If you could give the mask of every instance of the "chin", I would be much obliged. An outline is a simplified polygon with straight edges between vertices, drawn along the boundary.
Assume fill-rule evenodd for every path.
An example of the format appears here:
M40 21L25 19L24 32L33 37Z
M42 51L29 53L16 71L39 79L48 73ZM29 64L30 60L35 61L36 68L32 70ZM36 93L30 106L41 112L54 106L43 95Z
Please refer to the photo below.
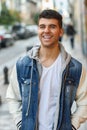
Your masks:
M46 42L41 44L45 47L49 47L53 46L53 43L50 43Z

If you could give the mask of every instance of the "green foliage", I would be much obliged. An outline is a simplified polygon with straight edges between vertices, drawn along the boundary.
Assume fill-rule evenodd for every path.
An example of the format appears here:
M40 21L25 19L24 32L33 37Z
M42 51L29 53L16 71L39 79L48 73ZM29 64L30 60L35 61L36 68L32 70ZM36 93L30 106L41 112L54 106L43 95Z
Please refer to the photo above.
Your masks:
M38 24L38 19L39 13L35 13L37 14L34 14L34 20L35 24Z
M16 21L20 22L21 20L19 13L16 11L14 11L8 10L4 2L2 4L2 8L0 16L0 25L10 25L16 22Z

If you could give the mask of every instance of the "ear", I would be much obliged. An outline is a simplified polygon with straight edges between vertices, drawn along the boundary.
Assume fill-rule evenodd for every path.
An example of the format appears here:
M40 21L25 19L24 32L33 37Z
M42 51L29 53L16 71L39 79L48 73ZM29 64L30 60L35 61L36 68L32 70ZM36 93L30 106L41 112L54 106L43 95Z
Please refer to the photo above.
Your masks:
M60 32L60 37L62 37L64 33L64 31L61 27Z

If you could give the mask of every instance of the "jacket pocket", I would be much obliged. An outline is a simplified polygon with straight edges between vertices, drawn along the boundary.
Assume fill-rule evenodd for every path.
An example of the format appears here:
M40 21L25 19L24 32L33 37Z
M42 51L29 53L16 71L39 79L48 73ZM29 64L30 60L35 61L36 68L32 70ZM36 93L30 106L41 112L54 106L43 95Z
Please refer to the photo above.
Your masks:
M65 85L66 85L65 88L65 97L67 101L70 105L70 107L75 99L76 91L77 88L76 87L75 81L73 79L69 78L67 78Z
M66 81L66 85L75 85L75 83L74 79L70 78L67 78Z
M29 95L30 91L30 87L31 83L29 79L22 79L22 84L21 82L22 86L21 84L22 88L22 96L26 97L27 96Z

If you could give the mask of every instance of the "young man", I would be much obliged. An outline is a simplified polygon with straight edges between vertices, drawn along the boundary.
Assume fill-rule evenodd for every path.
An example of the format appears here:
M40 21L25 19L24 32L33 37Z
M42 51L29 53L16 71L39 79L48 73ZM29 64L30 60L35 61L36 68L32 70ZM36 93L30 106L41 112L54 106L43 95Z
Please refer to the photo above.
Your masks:
M86 121L87 117L87 76L86 72L83 68L82 64L70 56L65 50L63 46L59 43L58 44L59 38L63 35L62 22L62 16L57 12L53 10L43 10L39 16L38 27L38 33L41 44L40 46L35 47L29 51L27 55L21 58L17 61L16 65L13 70L10 83L7 92L7 97L9 105L10 113L12 114L16 124L18 128L18 130L75 130L79 128L81 124L82 123ZM76 102L76 108L72 113L71 109L74 102Z

